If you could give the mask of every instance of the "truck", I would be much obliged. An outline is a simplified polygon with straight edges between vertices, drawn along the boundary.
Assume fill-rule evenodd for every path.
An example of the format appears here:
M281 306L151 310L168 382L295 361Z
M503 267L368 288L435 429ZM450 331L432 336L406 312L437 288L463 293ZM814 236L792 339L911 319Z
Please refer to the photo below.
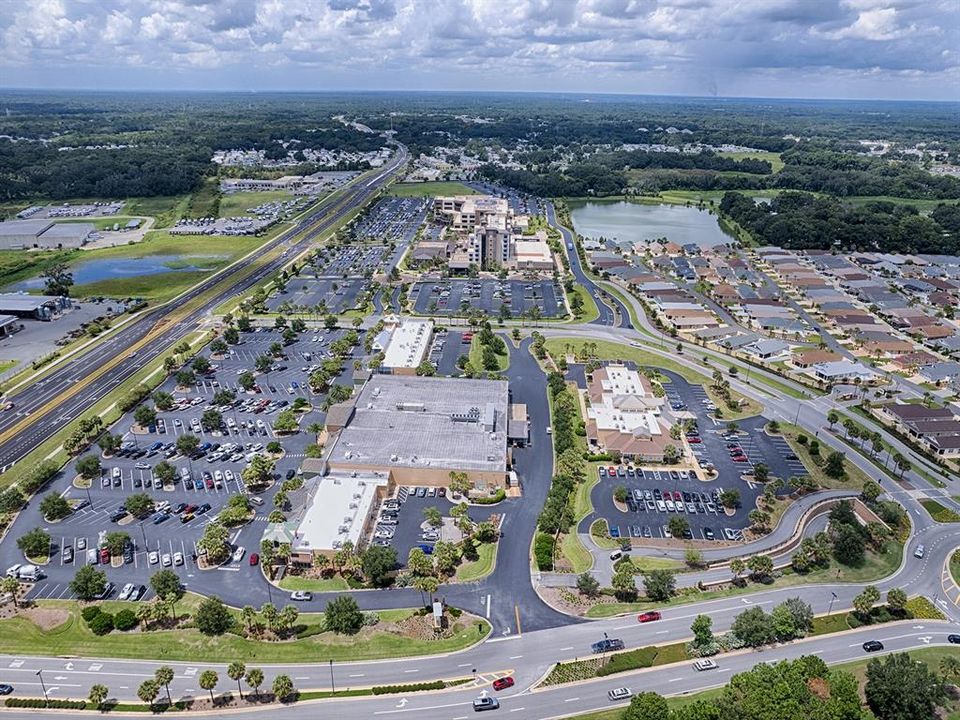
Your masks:
M42 571L36 565L28 564L21 565L17 572L17 576L19 580L28 581L38 581L42 576Z

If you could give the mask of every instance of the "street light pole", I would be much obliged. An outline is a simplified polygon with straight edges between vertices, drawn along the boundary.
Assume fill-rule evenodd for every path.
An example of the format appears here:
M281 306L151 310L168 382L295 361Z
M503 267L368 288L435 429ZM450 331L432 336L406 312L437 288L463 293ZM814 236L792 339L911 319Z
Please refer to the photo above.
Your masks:
M838 597L835 592L831 592L832 597L829 605L828 612L829 616L832 612L832 606L834 602L837 598Z
M39 669L36 673L40 680L41 685L44 697L45 707L48 703L48 696L44 681L42 675L42 669Z
M329 662L330 675L331 685L331 694L335 694L334 671L333 667L334 663L333 659L330 659Z

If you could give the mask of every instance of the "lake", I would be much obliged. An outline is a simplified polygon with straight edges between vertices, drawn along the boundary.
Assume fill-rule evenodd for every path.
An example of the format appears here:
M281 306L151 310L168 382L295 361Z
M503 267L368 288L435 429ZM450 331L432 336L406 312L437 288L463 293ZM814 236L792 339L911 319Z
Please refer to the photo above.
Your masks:
M666 204L648 204L620 201L583 201L570 203L571 218L576 231L587 238L597 239L602 237L622 243L633 243L664 237L680 245L695 243L703 247L709 247L729 242L730 238L719 228L716 215L690 207Z
M157 255L138 258L125 258L97 259L78 262L70 267L75 286L110 280L172 272L195 271L208 270L204 263L219 265L220 256ZM34 277L15 284L10 289L17 290L37 290L45 288L45 281L39 277Z

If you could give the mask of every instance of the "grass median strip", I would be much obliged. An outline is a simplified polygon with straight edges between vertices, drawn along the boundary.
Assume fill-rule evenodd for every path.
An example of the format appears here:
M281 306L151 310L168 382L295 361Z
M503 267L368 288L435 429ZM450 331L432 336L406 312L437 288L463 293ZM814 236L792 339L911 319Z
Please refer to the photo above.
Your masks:
M932 519L939 523L955 523L960 522L960 515L951 509L934 500L924 499L919 501L930 515Z

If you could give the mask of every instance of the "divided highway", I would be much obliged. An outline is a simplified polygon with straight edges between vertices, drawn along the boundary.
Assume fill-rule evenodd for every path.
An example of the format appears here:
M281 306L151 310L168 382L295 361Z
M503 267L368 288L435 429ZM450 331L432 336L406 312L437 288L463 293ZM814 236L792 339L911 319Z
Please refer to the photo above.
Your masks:
M243 269L243 260L211 276L175 300L176 306L168 304L149 309L130 322L109 339L60 366L41 381L21 389L7 397L16 404L16 411L0 416L0 473L5 471L51 437L64 425L82 414L93 404L148 364L163 351L188 335L206 315L230 297L241 295L270 277L348 214L364 204L388 181L407 160L406 148L401 147L383 170L372 178L363 178L321 201L317 208L294 226L263 245L256 253L261 256L286 245L288 251L280 253L234 284L227 285L208 301L178 318L175 309L201 296Z

